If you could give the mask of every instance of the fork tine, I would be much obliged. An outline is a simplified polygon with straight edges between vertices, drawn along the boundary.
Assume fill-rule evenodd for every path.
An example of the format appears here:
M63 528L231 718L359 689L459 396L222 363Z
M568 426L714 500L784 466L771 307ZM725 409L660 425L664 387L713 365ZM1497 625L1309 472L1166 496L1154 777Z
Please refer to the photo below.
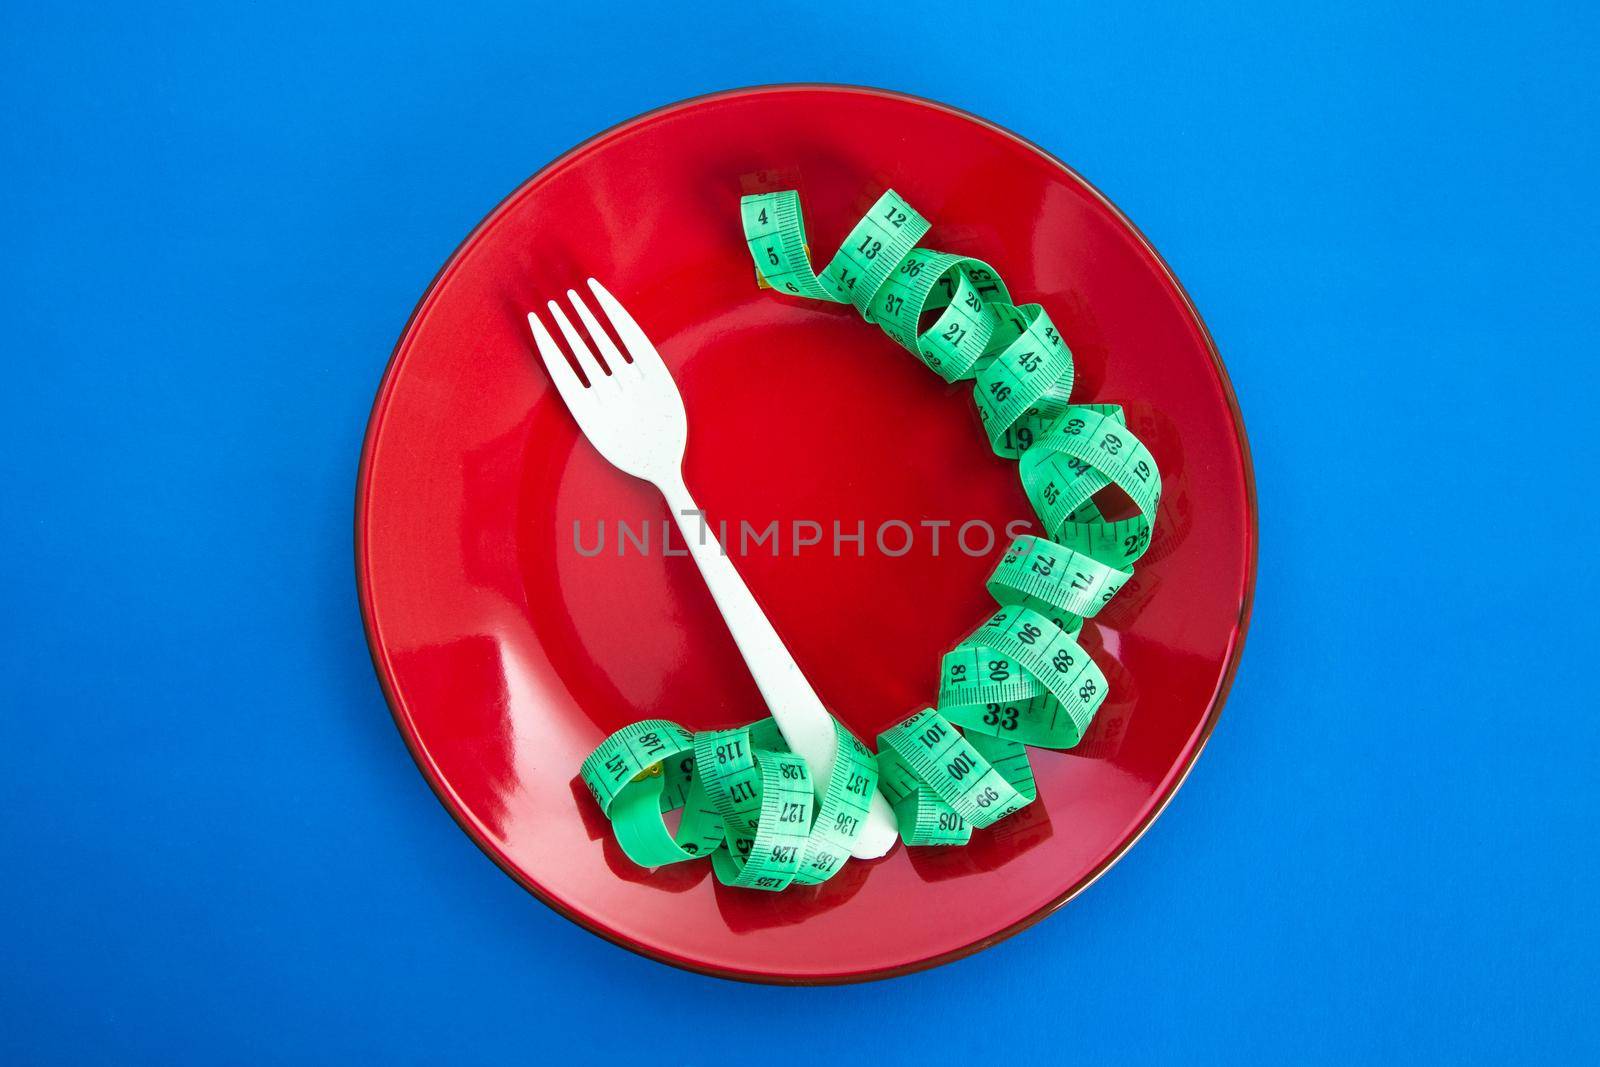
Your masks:
M585 387L572 368L561 348L535 313L529 312L527 318L543 362L552 380L568 406L572 408L576 400L580 398Z
M664 367L654 346L623 305L594 278L588 278L587 283L629 354L634 363L653 368Z
M584 339L573 326L560 306L553 300L547 303L548 309L574 353L579 366L591 387L598 387L607 381L607 374L600 366Z
M593 314L576 291L569 289L566 294L613 375L618 373L628 366L608 334L607 335Z

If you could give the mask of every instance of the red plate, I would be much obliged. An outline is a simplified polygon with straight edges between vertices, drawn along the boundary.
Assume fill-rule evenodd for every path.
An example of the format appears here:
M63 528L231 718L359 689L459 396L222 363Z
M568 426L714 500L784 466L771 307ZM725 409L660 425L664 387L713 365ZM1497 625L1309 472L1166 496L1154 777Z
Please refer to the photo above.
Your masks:
M1255 504L1245 435L1228 381L1201 319L1160 257L1112 204L1066 166L1017 136L951 108L883 91L809 85L724 92L651 112L592 139L531 177L480 224L444 266L412 315L379 389L364 446L357 503L358 585L373 658L399 727L424 774L457 821L504 870L556 910L615 942L667 962L717 975L792 983L866 979L926 967L992 944L1056 909L1114 862L1169 800L1211 731L1242 648L1255 568ZM533 352L524 313L593 274L627 304L674 372L689 411L688 483L712 521L824 525L824 545L774 558L763 548L737 564L825 702L864 740L934 699L940 655L993 611L983 583L1005 540L983 555L982 526L970 527L965 551L954 532L974 519L998 529L1032 514L1012 463L985 447L967 386L947 387L851 309L781 298L755 286L736 211L740 193L798 183L819 262L885 187L893 187L934 223L925 246L983 258L999 270L1018 299L1045 304L1077 356L1077 398L1125 404L1131 425L1158 457L1166 486L1155 543L1129 586L1086 630L1085 642L1109 675L1112 691L1085 743L1071 753L1034 750L1042 801L958 848L907 850L849 868L823 886L771 894L722 888L703 862L645 871L625 860L576 776L582 758L609 732L641 717L666 717L693 729L731 726L765 714L755 689L691 560L659 551L666 506L653 488L610 469L581 437ZM878 552L873 532L896 519L912 524L916 546L902 557ZM652 525L651 553L617 552L617 521ZM832 522L848 535L865 523L864 555L831 553ZM606 519L606 552L587 558L574 547L575 522L591 549Z

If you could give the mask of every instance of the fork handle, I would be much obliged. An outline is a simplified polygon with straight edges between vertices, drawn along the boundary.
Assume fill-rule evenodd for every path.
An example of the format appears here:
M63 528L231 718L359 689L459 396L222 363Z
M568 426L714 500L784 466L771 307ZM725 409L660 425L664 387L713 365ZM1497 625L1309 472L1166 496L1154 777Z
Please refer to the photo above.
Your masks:
M837 740L829 714L709 527L681 479L659 485L693 557L787 745L808 762L820 803L837 757ZM884 796L875 790L867 818L852 853L856 858L873 858L887 853L894 843L898 830L893 812Z

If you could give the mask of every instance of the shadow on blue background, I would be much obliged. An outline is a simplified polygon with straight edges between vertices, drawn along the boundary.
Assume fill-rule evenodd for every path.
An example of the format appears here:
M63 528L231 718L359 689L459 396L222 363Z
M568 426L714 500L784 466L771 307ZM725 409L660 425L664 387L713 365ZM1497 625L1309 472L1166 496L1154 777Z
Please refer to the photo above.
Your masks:
M0 588L8 629L0 648L0 1061L540 1060L576 1050L654 1058L700 1049L773 1056L757 1023L789 1028L792 1055L828 1046L804 1027L850 1025L875 1064L981 1057L1357 1060L1594 1058L1596 864L1593 501L1597 252L1597 22L1591 8L1233 4L1213 11L1046 5L1023 15L930 3L843 15L652 7L548 13L520 5L274 5L244 12L0 8L0 362ZM351 573L352 482L367 409L394 339L433 272L473 224L527 174L586 135L655 105L716 88L789 79L876 83L948 101L1007 125L1068 160L1128 212L1172 264L1213 329L1246 413L1260 485L1262 557L1253 629L1228 711L1186 788L1140 845L1076 903L1028 933L967 961L889 984L806 991L746 987L680 973L606 945L541 907L486 861L431 797L389 721L364 648Z

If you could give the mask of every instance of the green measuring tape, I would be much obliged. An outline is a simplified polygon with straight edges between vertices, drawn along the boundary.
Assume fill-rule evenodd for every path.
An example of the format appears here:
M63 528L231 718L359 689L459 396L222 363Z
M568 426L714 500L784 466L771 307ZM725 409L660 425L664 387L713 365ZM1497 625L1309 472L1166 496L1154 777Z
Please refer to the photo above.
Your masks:
M861 831L878 778L878 763L870 750L834 719L839 752L819 809L807 762L789 751L774 721L769 717L749 726L692 734L668 720L644 720L611 734L585 760L579 774L614 828L620 847L637 865L652 867L710 856L718 879L728 885L770 890L825 881L841 869ZM680 812L676 833L668 830L663 815Z
M975 404L994 452L1018 459L1022 486L1047 535L1016 538L987 582L999 610L943 658L936 708L926 708L879 735L876 755L835 720L839 754L819 805L807 763L789 750L772 718L736 729L692 733L667 720L645 720L612 734L583 762L581 777L615 829L618 842L633 862L650 867L710 856L717 879L729 885L768 890L824 882L842 868L863 825L874 788L890 800L906 845L954 845L1032 802L1038 795L1027 747L1066 749L1079 744L1108 691L1106 676L1076 640L1084 619L1094 616L1128 581L1149 544L1162 486L1156 461L1114 405L1072 403L1073 355L1055 324L1038 304L1015 304L998 274L982 260L916 248L931 225L891 189L881 196L820 274L813 270L796 191L743 196L739 211L760 285L808 299L851 305L948 382L973 380ZM1110 485L1119 488L1137 509L1132 516L1111 520L1095 500ZM676 830L664 817L677 812Z

